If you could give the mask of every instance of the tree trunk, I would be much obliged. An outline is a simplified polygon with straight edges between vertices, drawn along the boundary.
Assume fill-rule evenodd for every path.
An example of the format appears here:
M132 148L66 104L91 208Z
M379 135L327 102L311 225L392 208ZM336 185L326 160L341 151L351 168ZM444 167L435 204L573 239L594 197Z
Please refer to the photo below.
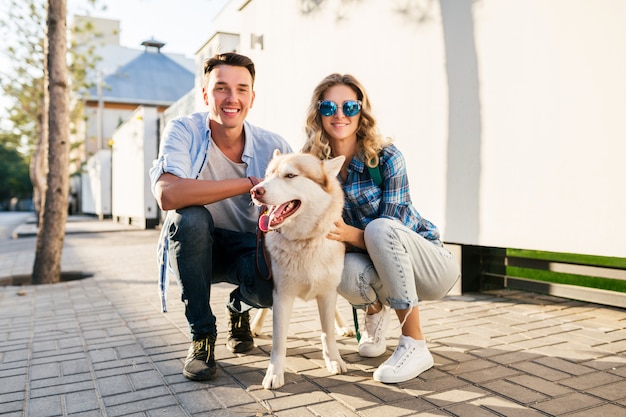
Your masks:
M44 92L41 104L41 111L38 117L38 141L31 159L29 169L30 178L33 188L33 202L37 218L37 223L40 224L45 199L47 171L48 145L48 111L49 105L48 101L49 97L47 89L47 65L44 60L43 69L44 67ZM44 49L47 49L47 42L44 42Z
M32 278L34 283L38 284L59 282L61 277L61 261L68 210L69 176L69 94L67 56L66 0L48 0L47 23L48 55L47 55L49 103L48 116L48 163L47 186L41 219L38 230L35 259Z

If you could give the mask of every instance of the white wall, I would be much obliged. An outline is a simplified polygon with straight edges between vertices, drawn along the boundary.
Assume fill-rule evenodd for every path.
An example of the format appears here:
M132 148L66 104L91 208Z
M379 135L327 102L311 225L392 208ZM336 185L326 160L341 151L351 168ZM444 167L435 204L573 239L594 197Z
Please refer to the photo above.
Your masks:
M150 107L140 106L132 115L113 135L112 160L112 217L118 221L123 221L145 227L157 219L158 215L156 202L150 191L148 172L157 153L156 141L157 137L157 107Z
M101 150L96 152L93 156L89 158L85 166L81 175L81 191L82 213L97 215L100 217L107 217L111 215L111 152L108 150Z
M321 1L252 0L240 12L240 52L252 57L257 66L256 101L249 120L284 135L297 150L302 146L304 116L314 85L331 72L350 72L359 78L367 88L383 133L393 137L407 159L413 201L420 212L440 227L447 242L625 257L626 249L626 198L622 190L626 169L620 158L626 153L626 85L623 75L626 71L626 2L619 0L457 0ZM263 35L264 49L250 47L251 34Z
M626 150L626 84L624 76L626 72L626 2L618 0L582 1L561 0L541 1L493 1L478 4L474 14L480 72L482 116L482 177L480 199L480 242L509 246L626 257L626 195L623 190L626 177L626 165L623 161Z
M102 134L101 143L98 143L99 134L98 108L90 107L85 109L85 114L87 119L86 128L86 149L87 154L91 154L100 149L109 149L108 144L117 128L127 119L132 116L133 110L107 108L103 109L102 122Z

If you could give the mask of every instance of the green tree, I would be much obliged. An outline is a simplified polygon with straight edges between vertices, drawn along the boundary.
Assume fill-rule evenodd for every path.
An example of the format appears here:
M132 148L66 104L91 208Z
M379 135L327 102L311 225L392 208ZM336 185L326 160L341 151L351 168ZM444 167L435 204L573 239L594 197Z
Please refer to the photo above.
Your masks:
M34 283L53 282L60 280L60 263L67 212L69 186L68 157L71 134L83 117L82 102L78 97L78 92L90 87L89 76L98 59L93 53L93 48L67 48L67 7L65 1L49 0L1 0L5 18L0 18L0 29L4 41L2 53L9 59L2 61L11 62L11 68L0 71L0 89L9 100L8 115L0 127L0 133L15 147L25 149L26 159L30 161L30 176L33 188L33 198L40 225L39 229L33 278ZM49 77L52 82L50 88L55 103L48 105L48 95ZM47 65L54 62L57 67L48 78ZM50 35L50 47L55 49L48 54L46 35ZM96 7L96 0L86 0L92 7ZM48 141L48 127L54 136ZM89 26L78 30L89 31ZM62 70L60 65L65 65L66 69ZM69 118L66 124L66 110ZM66 66L69 61L69 73Z
M14 146L15 136L0 134L0 178L4 178L0 183L0 206L6 206L9 200L14 197L21 198L26 198L30 196L32 192L32 186L29 177L29 168L27 160L21 152Z
M4 12L0 17L0 38L4 40L0 47L3 63L10 63L10 67L0 70L0 89L7 104L6 115L2 115L4 120L0 128L0 132L16 141L25 156L30 162L30 175L33 188L33 196L36 212L40 213L45 193L47 168L47 139L46 135L47 113L43 110L46 106L44 93L47 89L44 74L45 59L44 42L46 31L46 0L0 0L0 9ZM95 65L100 58L94 54L94 45L78 47L71 43L67 53L69 65L69 81L71 90L70 103L70 134L76 133L76 128L84 119L83 103L78 93L91 87ZM75 27L76 32L89 33L95 31L88 21L83 27ZM96 10L99 6L97 0L85 0L86 7ZM72 147L81 146L81 142L73 142Z
M43 126L47 124L44 109L44 87L43 64L44 46L42 24L45 10L37 0L22 1L4 0L2 8L6 11L6 19L2 22L3 36L7 44L5 55L11 59L12 67L0 74L0 86L10 101L6 124L12 136L30 157L30 177L33 187L33 198L36 210L39 214L45 183L45 149L41 149L47 143Z

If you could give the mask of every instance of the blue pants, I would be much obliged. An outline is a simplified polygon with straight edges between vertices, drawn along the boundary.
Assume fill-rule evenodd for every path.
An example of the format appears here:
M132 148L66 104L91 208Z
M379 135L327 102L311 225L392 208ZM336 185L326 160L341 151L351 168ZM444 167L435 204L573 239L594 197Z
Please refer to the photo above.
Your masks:
M204 206L181 208L168 214L170 221L168 233L168 258L171 269L181 288L182 300L185 305L185 314L190 327L190 332L193 340L199 340L205 336L217 336L216 319L210 307L211 283L227 282L238 286L231 292L227 307L234 312L242 312L254 307L258 308L271 307L272 299L273 282L257 275L256 270L256 234L238 232L216 228L211 215ZM264 277L267 269L261 253L259 259Z

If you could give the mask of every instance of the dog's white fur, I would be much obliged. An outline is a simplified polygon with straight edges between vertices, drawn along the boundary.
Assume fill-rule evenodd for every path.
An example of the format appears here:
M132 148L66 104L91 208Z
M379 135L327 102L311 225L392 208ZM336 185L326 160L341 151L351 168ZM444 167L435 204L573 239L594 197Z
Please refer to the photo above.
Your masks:
M262 330L264 321L265 321L269 309L264 308L262 309L258 309L251 323L251 332L254 337L259 336L263 334ZM338 307L335 310L335 326L336 334L346 337L350 337L355 335L354 331L344 320L340 313Z
M344 156L324 161L307 154L281 154L277 150L267 169L265 179L250 191L256 205L266 205L270 210L265 219L265 224L270 231L266 234L265 243L270 256L274 282L273 299L273 340L270 361L262 384L265 389L275 389L284 386L284 370L286 354L286 342L289 324L295 298L317 301L321 324L322 354L328 371L333 374L347 372L347 366L341 357L335 340L334 321L334 312L336 308L337 293L336 289L341 279L345 249L343 243L325 237L334 226L334 222L340 218L343 207L343 192L336 177L344 161Z

